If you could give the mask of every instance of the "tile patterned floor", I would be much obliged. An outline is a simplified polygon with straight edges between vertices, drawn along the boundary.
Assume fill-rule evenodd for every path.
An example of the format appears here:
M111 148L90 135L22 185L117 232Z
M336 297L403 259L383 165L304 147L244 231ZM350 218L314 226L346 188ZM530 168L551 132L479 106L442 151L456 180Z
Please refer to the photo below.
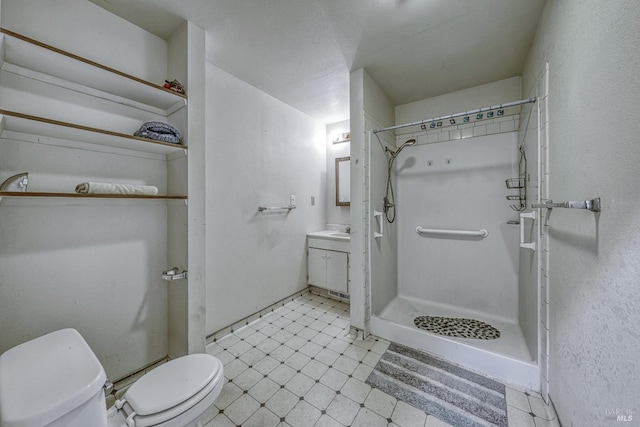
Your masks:
M212 412L214 416L204 427L233 426L253 427L284 426L299 427L360 426L439 427L447 424L365 383L366 379L389 345L388 341L371 336L364 341L349 333L349 308L347 304L318 295L308 293L281 306L259 319L208 345L207 352L219 358L224 363L226 382ZM510 427L536 427L559 426L554 411L544 404L538 393L507 387L508 418Z

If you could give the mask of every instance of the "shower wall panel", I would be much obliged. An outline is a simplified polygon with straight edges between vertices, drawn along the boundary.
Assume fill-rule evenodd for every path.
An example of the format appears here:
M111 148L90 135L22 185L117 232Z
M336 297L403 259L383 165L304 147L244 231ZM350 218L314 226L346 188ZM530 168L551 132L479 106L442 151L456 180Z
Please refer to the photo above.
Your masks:
M368 333L371 309L385 304L396 295L397 289L395 281L396 264L395 239L387 232L383 239L375 239L373 235L375 224L373 210L381 210L384 191L384 178L386 161L374 136L370 135L370 131L392 125L394 121L394 109L391 101L363 68L352 72L350 76L351 120L351 225L352 229L350 267L351 326L361 329ZM387 143L394 145L392 137Z
M370 226L371 286L371 314L379 314L390 301L397 296L397 230L396 223L388 223L383 215L384 226L383 236L377 238L373 237L379 227L377 219L371 216ZM376 136L372 134L370 141L370 166L369 170L370 194L370 212L372 216L374 211L383 212L383 200L387 176L387 156L384 151L385 147L395 150L395 137L388 132ZM369 117L366 121L369 125L369 129L382 128Z
M538 274L538 252L522 248L519 255L519 323L531 355L537 359L538 355L538 289L539 285ZM525 147L527 163L527 179L525 183L527 189L526 212L532 212L531 204L539 201L538 174L538 142L539 128L538 111L542 88L540 83L528 93L532 96L538 96L539 103L525 105L522 109L518 139ZM526 225L530 225L525 230L525 241L530 242L535 241L537 247L539 244L538 237L540 225L540 217L532 221L527 221Z
M516 154L517 150L517 132L499 134L451 141L436 144L425 144L426 136L418 137L418 146L403 151L396 161L395 167L397 175L398 293L403 296L457 307L516 322L518 315L518 226L506 223L518 216L509 206L511 202L504 197L509 193L505 185L505 179L517 176ZM487 238L430 237L416 234L416 226L436 229L475 230L486 229L489 233Z

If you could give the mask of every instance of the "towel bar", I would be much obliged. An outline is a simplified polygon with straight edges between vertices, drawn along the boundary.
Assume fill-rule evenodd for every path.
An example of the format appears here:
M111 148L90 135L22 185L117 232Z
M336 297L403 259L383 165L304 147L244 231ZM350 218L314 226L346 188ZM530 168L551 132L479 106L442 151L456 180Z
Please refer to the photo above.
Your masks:
M531 204L532 208L561 208L582 209L586 209L595 212L601 212L601 202L600 198L595 198L591 200L575 201L569 201L565 202L555 203L551 200L546 201L542 203L537 203Z
M296 206L292 205L287 205L289 206L275 207L268 207L260 206L258 207L258 211L261 212L269 210L287 210L289 211L296 208Z

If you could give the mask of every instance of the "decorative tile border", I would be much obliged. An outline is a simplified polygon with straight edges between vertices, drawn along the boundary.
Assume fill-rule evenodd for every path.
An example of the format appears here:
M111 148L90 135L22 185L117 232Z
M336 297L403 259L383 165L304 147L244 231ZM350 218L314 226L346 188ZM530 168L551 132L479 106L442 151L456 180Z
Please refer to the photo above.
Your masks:
M418 144L425 144L436 143L487 135L512 132L517 131L519 126L520 113L516 114L488 119L477 120L469 123L462 123L453 125L448 123L441 126L413 132L397 135L398 145L403 141L409 138L418 138Z

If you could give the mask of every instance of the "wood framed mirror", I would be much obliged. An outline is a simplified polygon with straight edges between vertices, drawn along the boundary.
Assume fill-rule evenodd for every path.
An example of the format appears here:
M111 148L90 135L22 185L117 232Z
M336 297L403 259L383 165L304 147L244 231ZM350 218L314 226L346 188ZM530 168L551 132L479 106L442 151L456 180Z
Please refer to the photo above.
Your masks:
M336 206L350 206L350 156L345 157L340 157L335 159L335 171L336 193Z

